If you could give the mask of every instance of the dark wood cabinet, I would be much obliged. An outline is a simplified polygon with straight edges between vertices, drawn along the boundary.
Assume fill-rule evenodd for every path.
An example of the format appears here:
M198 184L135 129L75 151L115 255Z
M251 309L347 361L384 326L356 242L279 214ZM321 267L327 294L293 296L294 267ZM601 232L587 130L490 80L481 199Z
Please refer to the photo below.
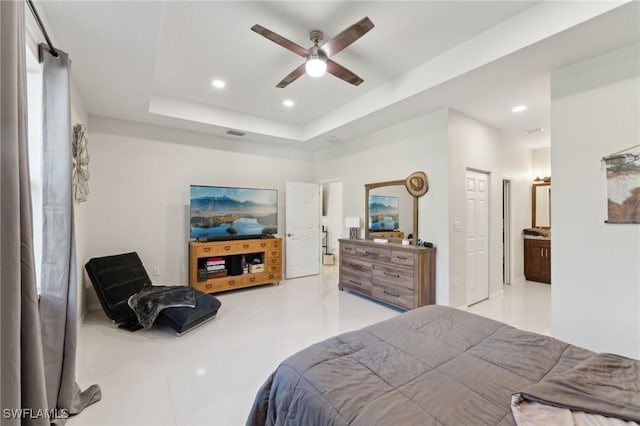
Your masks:
M551 254L550 239L528 239L524 239L524 268L525 276L527 280L547 283L551 284Z

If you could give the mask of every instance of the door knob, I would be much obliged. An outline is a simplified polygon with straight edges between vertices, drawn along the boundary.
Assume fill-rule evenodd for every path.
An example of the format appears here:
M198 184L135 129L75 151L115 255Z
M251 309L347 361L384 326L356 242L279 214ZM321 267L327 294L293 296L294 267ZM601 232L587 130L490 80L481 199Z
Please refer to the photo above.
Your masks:
M294 235L295 234L289 233L287 233L287 236L290 237Z

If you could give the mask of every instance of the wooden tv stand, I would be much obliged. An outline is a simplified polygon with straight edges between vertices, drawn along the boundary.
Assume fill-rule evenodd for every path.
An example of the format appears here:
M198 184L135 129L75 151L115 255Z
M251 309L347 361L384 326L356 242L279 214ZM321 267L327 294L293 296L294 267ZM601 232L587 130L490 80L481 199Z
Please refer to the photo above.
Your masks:
M189 282L192 287L207 293L213 293L235 289L271 283L278 283L282 278L282 238L266 238L264 239L252 239L208 242L204 243L196 242L191 242L189 258L190 263ZM198 280L198 270L206 269L207 258L221 258L226 259L232 256L242 256L244 255L260 256L264 266L264 271L249 273L243 273L239 275L230 275L231 271L227 268L227 276Z

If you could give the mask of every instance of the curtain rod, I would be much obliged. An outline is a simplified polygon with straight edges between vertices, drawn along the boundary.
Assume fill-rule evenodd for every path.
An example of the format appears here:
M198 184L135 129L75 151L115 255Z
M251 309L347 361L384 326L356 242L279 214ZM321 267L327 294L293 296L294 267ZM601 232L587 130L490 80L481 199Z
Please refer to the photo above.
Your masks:
M26 0L26 1L45 39L49 47L50 53L55 57L59 56L57 51L53 45L46 30L34 5L32 0Z

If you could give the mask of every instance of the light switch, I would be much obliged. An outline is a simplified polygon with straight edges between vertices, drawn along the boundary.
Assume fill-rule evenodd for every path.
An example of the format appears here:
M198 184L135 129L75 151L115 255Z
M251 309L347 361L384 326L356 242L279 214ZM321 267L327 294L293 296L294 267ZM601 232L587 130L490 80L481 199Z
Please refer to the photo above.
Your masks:
M454 221L454 232L462 232L462 222L460 221Z

